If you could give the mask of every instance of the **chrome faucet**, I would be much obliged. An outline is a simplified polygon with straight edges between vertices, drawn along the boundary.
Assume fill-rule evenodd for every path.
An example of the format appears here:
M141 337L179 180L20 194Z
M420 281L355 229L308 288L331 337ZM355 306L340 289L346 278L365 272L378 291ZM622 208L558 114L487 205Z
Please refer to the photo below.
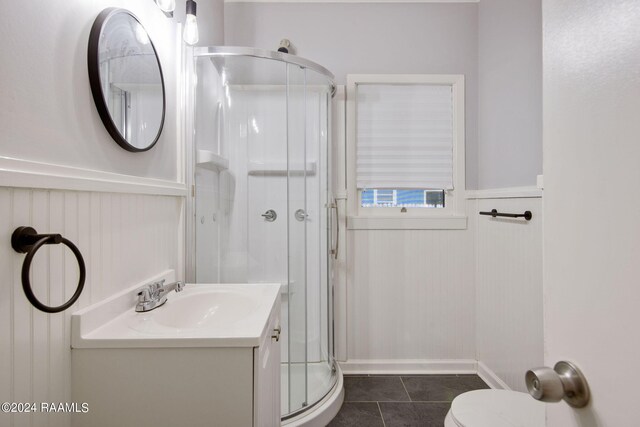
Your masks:
M181 280L164 286L165 280L163 279L146 285L138 292L138 302L135 308L136 312L148 312L163 305L167 300L167 294L172 291L179 292L183 290L185 285Z

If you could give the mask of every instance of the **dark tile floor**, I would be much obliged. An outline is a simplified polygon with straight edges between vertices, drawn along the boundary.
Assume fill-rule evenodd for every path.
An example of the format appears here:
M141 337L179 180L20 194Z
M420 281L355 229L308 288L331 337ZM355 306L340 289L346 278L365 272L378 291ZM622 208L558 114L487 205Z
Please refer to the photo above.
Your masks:
M437 375L373 376L344 376L345 398L342 409L328 426L333 427L442 427L453 398L466 391L489 388L477 375Z

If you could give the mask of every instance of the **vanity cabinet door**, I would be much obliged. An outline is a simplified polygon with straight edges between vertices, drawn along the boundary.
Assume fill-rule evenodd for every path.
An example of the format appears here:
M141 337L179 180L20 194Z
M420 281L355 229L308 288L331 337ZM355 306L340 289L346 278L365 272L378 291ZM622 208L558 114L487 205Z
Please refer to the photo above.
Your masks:
M278 302L269 322L269 332L260 347L254 349L254 426L259 427L271 427L280 426L281 412L280 404L281 400L281 376L280 343L280 304Z

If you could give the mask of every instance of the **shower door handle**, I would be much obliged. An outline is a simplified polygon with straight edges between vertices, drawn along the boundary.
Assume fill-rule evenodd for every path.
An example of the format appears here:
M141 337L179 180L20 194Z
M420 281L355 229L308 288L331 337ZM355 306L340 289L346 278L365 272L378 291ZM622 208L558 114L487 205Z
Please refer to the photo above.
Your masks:
M335 210L336 235L335 244L335 249L333 246L333 238L332 241L332 247L330 251L336 261L338 258L339 247L340 227L339 210L338 203L336 199L334 199L330 209Z

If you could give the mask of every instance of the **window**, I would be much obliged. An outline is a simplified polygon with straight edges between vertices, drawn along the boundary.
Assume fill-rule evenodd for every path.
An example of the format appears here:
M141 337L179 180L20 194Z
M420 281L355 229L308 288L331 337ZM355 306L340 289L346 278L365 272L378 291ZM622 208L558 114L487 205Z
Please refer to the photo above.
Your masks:
M360 193L360 199L361 207L377 207L434 208L444 208L445 190L404 189L363 189Z
M347 91L347 174L349 194L358 195L349 200L349 216L356 216L439 217L463 215L464 176L464 77L460 75L349 75Z
M426 207L439 208L444 208L445 200L445 190L440 191L426 190L424 192L424 204Z

